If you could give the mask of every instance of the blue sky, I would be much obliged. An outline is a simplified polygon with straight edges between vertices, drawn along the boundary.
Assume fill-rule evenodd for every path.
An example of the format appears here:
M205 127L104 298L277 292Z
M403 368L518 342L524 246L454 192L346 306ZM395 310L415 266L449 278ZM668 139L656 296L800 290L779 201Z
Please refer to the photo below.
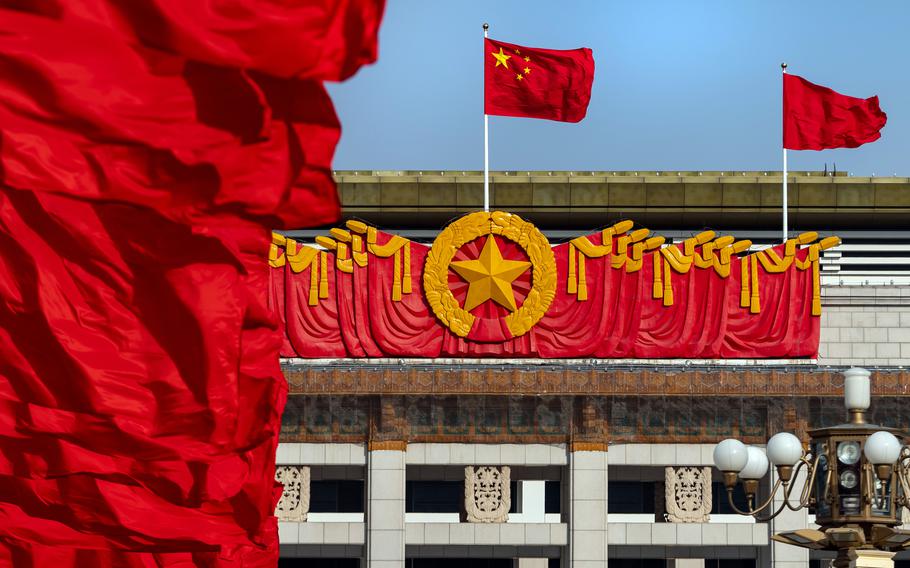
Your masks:
M491 116L491 169L616 170L777 170L781 169L780 61L788 61L790 71L854 97L878 95L889 120L880 140L857 149L789 152L790 169L822 169L826 163L858 175L910 175L910 30L910 3L905 0L852 1L838 0L592 0L580 1L510 0L389 0L380 37L380 60L345 83L329 86L344 128L335 161L336 169L483 169L482 22L490 22L490 37L529 46L559 49L592 47L597 67L588 116L579 124Z

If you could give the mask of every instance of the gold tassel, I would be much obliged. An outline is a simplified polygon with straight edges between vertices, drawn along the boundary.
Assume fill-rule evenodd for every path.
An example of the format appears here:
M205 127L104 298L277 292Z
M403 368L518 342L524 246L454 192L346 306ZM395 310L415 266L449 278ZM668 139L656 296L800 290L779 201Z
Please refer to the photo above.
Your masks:
M653 260L653 275L652 298L657 299L662 298L663 294L663 289L661 269L661 262L660 264L661 256L659 249L652 254Z
M393 261L393 284L392 297L393 301L400 301L402 297L401 270L400 264L401 260L401 249L395 251Z
M750 306L749 293L749 256L745 257L741 258L741 286L740 307L745 308Z
M757 262L758 258L752 258L751 265L751 278L750 313L757 314L760 312L760 304L758 278L758 268L759 262ZM757 252L753 257L757 257L763 253Z
M812 263L813 292L812 299L812 305L811 312L813 316L821 316L820 283L819 262L816 258Z
M671 306L674 302L674 297L672 288L671 269L670 263L665 258L664 263L664 271L663 294L663 306Z
M408 240L403 247L403 273L402 292L405 294L410 294L412 290L411 260L410 247L411 243Z
M585 255L579 255L578 260L578 301L585 301L588 299L585 270Z
M320 258L320 278L319 297L323 299L328 298L328 281L327 254L321 251L319 254Z
M577 294L576 258L575 260L576 250L574 244L570 243L568 250L568 285L567 292L570 294Z
M319 262L315 255L310 265L310 282L308 303L310 306L314 306L318 305L318 272Z

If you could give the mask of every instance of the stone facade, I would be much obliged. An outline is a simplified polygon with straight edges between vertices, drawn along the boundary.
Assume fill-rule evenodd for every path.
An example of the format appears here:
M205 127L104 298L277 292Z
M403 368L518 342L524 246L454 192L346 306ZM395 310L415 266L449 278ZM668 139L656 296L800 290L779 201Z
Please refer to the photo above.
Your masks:
M889 366L910 366L910 287L892 286L823 286L822 291L823 307L819 353L819 365L850 365L876 367Z

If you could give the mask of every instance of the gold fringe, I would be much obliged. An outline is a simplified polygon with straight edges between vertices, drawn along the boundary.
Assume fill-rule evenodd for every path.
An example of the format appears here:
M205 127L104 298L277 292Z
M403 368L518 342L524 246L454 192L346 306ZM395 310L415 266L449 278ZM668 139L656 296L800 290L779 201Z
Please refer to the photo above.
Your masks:
M352 234L352 256L356 264L361 267L367 266L368 255L363 249L363 240L361 236L357 234Z
M585 259L584 255L579 255L578 260L578 293L577 297L579 301L586 301L588 298L588 294L586 282L585 267Z
M821 316L820 284L819 260L813 260L812 265L813 291L811 312L813 316Z
M663 306L671 306L674 302L674 296L672 288L671 275L671 264L665 256L664 261L664 271L663 294Z
M762 258L763 252L759 250L753 257L751 263L751 276L750 307L750 313L755 314L760 313L760 302L759 293L758 272L759 260Z
M400 261L401 263L401 254L400 249L395 251L393 258L393 282L392 297L393 301L401 301L402 295L401 270Z
M653 264L653 277L652 296L655 300L663 297L662 269L660 261L661 255L656 252L652 254Z
M411 258L411 252L410 250L411 242L407 241L403 247L403 273L402 292L409 295L412 291Z
M570 242L568 250L568 283L567 292L570 294L577 294L576 254L576 246Z
M750 306L749 291L749 256L741 258L741 286L740 307L745 308Z
M318 270L319 264L318 259L315 255L310 265L310 281L308 305L313 306L318 305L318 276L319 278Z
M320 262L320 274L319 297L323 299L328 298L328 255L324 252L319 252Z

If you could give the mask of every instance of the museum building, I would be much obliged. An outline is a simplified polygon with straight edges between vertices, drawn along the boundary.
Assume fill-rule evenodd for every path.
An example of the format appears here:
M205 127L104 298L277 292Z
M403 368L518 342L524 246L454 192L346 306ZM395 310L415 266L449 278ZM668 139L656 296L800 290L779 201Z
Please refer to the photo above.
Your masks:
M289 387L275 475L286 487L278 508L282 566L391 568L431 566L621 568L794 568L826 566L833 556L772 541L773 534L813 526L814 510L789 511L766 522L736 513L746 498L738 489L731 504L711 454L717 441L733 437L761 446L776 432L793 432L806 444L809 430L845 422L842 371L856 365L872 371L872 422L910 431L910 178L855 177L842 172L789 172L789 240L781 242L781 172L582 172L510 171L491 174L491 212L483 212L483 175L477 171L340 171L336 174L345 218L336 228L276 234L272 245L270 304L283 322L282 365ZM759 499L769 495L774 469L759 484Z

